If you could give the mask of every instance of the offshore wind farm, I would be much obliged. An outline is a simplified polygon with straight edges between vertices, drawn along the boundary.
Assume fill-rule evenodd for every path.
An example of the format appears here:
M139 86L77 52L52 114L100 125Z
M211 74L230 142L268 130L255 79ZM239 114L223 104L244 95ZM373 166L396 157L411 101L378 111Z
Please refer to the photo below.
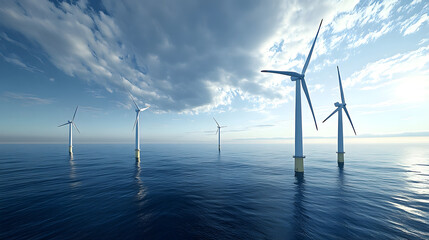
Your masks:
M429 2L376 1L342 0L314 2L264 1L239 2L222 0L213 2L169 1L156 2L127 0L123 1L18 1L13 0L0 3L0 204L0 239L429 239L429 115L426 110L429 103L429 16ZM320 116L326 117L321 124L316 123Z

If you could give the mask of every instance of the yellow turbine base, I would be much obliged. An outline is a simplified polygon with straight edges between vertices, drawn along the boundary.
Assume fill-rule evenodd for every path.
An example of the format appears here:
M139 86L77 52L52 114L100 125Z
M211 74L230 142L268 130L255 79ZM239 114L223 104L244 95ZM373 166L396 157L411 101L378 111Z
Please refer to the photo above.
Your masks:
M304 158L302 157L294 157L295 159L295 172L302 173L304 172Z
M69 154L73 154L72 147L73 146L69 146Z
M135 150L135 155L136 159L140 159L140 150L138 149Z
M344 163L344 153L337 153L337 157L338 155L337 159L339 163Z

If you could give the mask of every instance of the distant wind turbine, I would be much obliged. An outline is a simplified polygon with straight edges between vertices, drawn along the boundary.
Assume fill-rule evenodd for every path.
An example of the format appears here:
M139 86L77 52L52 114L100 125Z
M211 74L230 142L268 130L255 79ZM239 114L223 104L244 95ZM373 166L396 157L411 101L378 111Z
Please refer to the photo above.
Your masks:
M220 153L220 138L221 134L220 131L221 133L221 128L228 127L226 126L220 126L219 124L213 116L213 118L217 125L217 129L216 134L218 134L218 149Z
M140 159L140 145L139 128L139 114L149 108L151 106L149 106L145 108L140 108L134 100L132 96L131 95L134 104L136 108L135 110L136 112L136 119L133 128L133 130L136 129L135 142L135 155L136 159Z
M328 119L334 114L338 111L338 150L337 154L338 156L337 161L338 159L338 165L340 166L344 164L344 155L343 132L343 131L342 110L343 108L350 122L352 127L355 134L356 136L356 132L346 106L343 90L342 85L339 68L337 65L337 69L339 81L339 85L341 97L341 103L337 102L333 105L338 108L328 116L323 122L323 123Z
M292 81L296 81L296 95L295 118L295 155L293 156L295 160L295 173L303 173L304 169L303 159L306 157L303 154L302 126L301 98L301 83L302 81L302 86L311 110L316 127L317 131L318 129L315 117L310 98L305 80L305 73L310 61L311 57L323 20L322 18L317 33L304 66L301 73L289 71L262 70L261 72L266 72L280 74L290 76Z
M64 124L57 126L59 127L67 125L69 125L69 154L71 155L73 154L72 147L73 147L72 142L72 131L73 125L80 134L80 132L73 120L75 119L76 113L78 109L78 106L77 106L74 113L72 120L68 120L68 122Z

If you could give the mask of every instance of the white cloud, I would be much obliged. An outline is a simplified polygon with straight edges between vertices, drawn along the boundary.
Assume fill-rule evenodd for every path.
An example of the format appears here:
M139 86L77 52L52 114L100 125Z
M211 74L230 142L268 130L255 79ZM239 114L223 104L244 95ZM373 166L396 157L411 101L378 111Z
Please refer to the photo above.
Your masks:
M389 32L392 30L392 26L389 22L388 24L384 24L382 28L376 31L370 32L364 36L358 37L356 41L351 42L348 47L353 48L355 48L368 43L371 41L375 41L376 40L380 37Z
M410 5L415 5L423 1L421 0L413 0Z
M19 47L23 49L27 49L27 47L23 44L11 38L5 33L4 32L0 34L0 38L1 38Z
M1 53L0 54L0 55L6 62L14 64L28 71L32 72L39 71L37 72L41 72L43 71L33 66L25 64L20 58L20 57L15 54L11 54L8 56L6 56Z
M411 108L416 107L427 102L429 94L429 61L429 45L413 51L399 54L367 64L363 69L354 73L343 82L343 87L348 88L355 86L360 90L366 92L360 92L359 94L370 98L378 96L382 96L383 101L376 103L372 103L360 105L354 105L355 108L364 108L362 114L373 114L382 111L393 111L402 112L407 111Z
M355 48L363 45L375 40L394 29L395 25L390 18L394 12L394 8L398 5L398 2L393 0L389 0L385 1L366 1L360 2L360 4L350 11L340 14L335 18L330 26L334 37L331 38L330 45L332 49L345 39L348 43L348 48Z
M388 81L389 81L395 78L399 78L403 76L408 76L425 71L429 65L429 45L406 53L399 54L386 58L367 64L362 70L354 73L344 81L344 87L350 87L359 84L365 84L366 86Z
M119 43L118 29L112 23L111 19L102 13L97 14L81 7L63 2L57 8L53 3L46 1L21 1L17 3L11 1L4 4L0 10L0 18L3 25L21 33L33 42L37 43L46 52L52 63L67 74L80 77L84 79L90 79L104 85L108 88L112 85L120 85L115 78L119 78L118 72L128 75L138 76L140 73L132 68L126 62L121 60L126 53Z
M416 15L415 15L403 23L401 31L402 31L404 36L417 32L420 28L420 26L426 22L429 22L429 17L426 13L420 16Z
M309 92L319 92L323 93L324 91L324 87L325 89L324 85L320 84L316 84L314 85L309 85L308 88Z
M52 100L50 99L42 98L35 96L31 94L24 93L6 92L4 92L2 96L8 100L18 101L24 104L30 105L37 104L48 104L52 103Z
M422 45L429 41L429 38L423 38L425 39L421 39L418 44L421 45Z
M386 1L379 1L363 2L362 4L368 3L367 4L358 8L353 8L352 11L348 11L342 14L340 14L336 17L331 25L333 33L338 33L347 30L353 29L358 26L362 27L367 24L375 22L379 22L388 18L391 14L393 9L398 2L394 0L388 0Z
M328 66L337 65L337 66L342 64L344 62L348 60L350 56L348 53L346 56L340 59L341 58L336 58L332 60L329 58L325 59L322 63L315 66L315 70L318 71L320 71L324 69Z

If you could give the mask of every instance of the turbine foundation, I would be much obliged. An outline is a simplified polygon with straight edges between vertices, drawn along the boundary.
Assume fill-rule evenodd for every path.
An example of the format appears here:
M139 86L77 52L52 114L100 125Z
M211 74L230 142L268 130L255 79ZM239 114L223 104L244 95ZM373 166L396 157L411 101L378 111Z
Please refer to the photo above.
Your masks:
M295 162L295 173L303 173L304 171L304 162L303 162L305 157L300 157L294 156Z
M140 159L140 151L141 150L137 149L135 151L135 157L136 159Z
M70 146L69 147L69 154L72 155L73 153L72 148L74 147Z
M344 163L344 154L346 153L342 152L337 152L337 157L338 163L342 163L340 162Z

